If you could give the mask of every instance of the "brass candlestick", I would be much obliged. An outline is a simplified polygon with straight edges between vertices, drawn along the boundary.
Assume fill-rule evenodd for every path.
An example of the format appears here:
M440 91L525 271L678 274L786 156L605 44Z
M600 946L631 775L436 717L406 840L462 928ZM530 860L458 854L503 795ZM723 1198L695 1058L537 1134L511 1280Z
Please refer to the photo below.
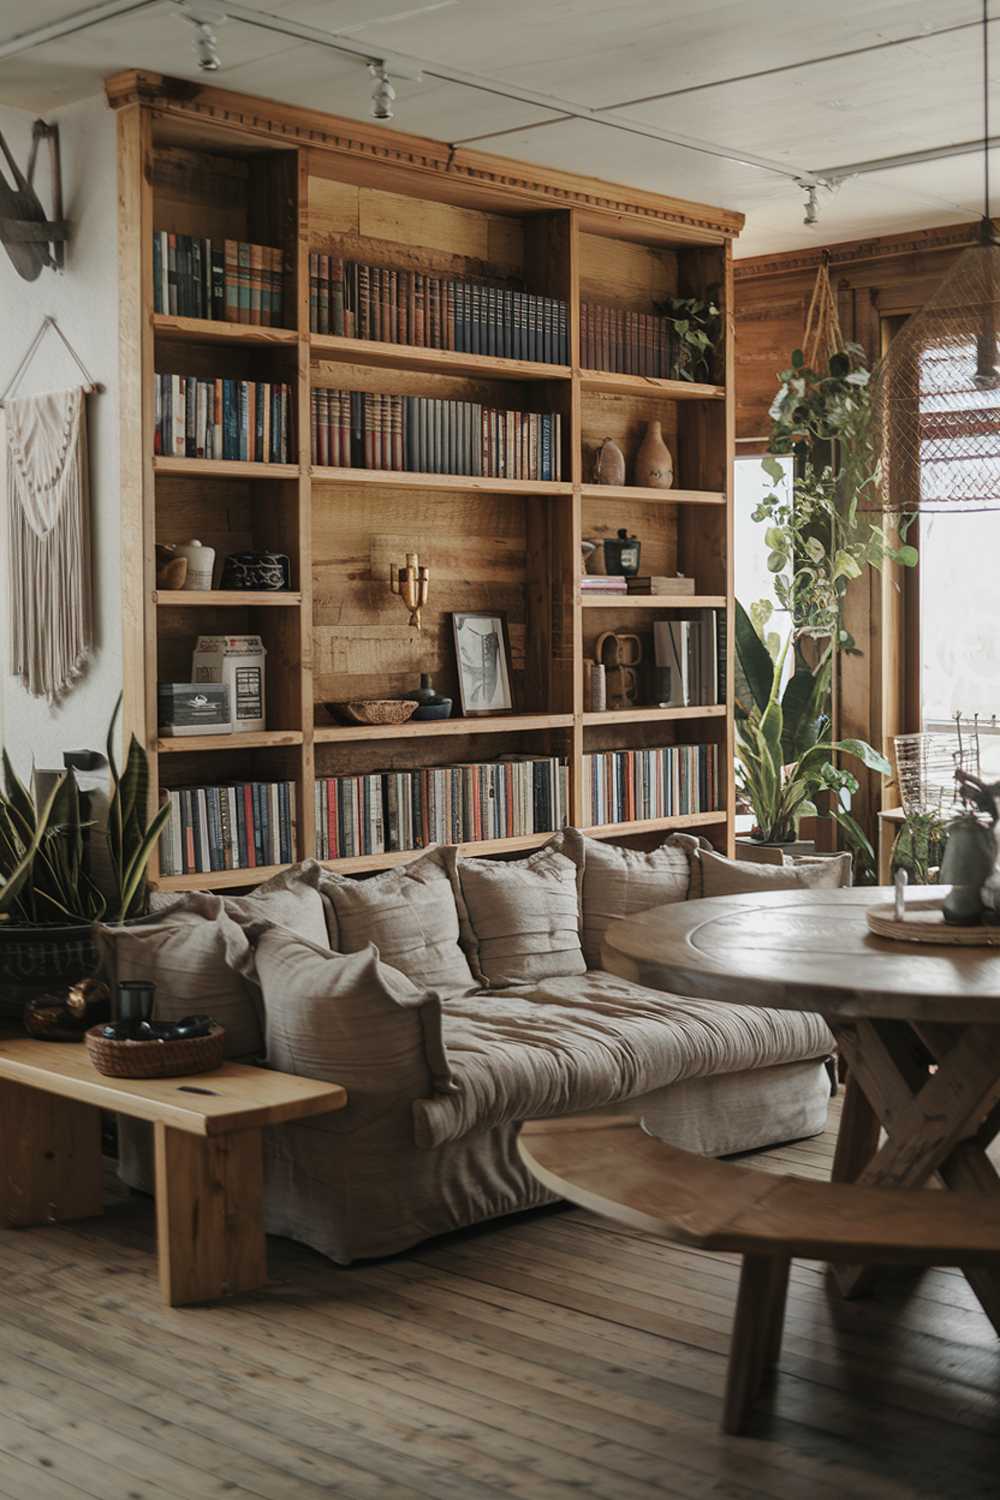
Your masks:
M419 555L415 552L406 554L405 566L401 567L394 563L390 563L390 588L392 593L398 595L410 612L408 624L418 630L422 629L421 612L428 600L429 582L429 567L420 564Z

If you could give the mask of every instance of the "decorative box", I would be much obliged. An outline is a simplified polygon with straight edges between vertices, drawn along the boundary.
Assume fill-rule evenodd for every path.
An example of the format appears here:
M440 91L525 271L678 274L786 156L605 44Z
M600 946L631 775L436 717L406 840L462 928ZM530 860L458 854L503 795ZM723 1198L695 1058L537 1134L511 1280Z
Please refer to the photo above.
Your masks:
M230 734L233 728L229 710L229 691L224 683L199 682L195 683L158 683L158 714L160 734L165 737L205 734Z
M193 658L192 675L198 685L221 684L228 690L234 734L266 730L265 661L267 653L259 634L238 635L199 636Z

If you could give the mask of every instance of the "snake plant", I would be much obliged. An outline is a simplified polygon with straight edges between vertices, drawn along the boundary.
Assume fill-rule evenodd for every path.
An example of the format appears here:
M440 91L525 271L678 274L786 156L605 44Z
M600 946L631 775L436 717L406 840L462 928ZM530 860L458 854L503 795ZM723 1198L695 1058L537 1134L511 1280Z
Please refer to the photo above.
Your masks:
M145 869L170 810L164 805L147 826L146 818L149 778L147 756L133 736L130 742L124 772L120 776L113 755L113 735L121 704L119 697L108 732L108 758L114 789L109 809L107 834L115 887L107 899L89 874L85 834L89 825L82 820L79 787L71 769L59 777L44 801L39 804L19 779L5 750L2 756L3 788L0 792L0 920L29 924L56 923L85 925L105 917L116 922L137 914L145 904Z
M823 710L829 691L829 678L823 663L815 672L803 667L795 671L782 691L784 669L792 638L791 633L774 660L742 606L736 605L736 633L738 662L736 772L737 788L751 803L762 842L782 843L794 840L799 817L816 813L813 797L821 790L832 791L839 806L833 812L837 821L850 820L849 799L859 784L851 772L833 762L834 754L848 755L884 775L892 773L888 761L865 741L853 738L829 740L830 720Z

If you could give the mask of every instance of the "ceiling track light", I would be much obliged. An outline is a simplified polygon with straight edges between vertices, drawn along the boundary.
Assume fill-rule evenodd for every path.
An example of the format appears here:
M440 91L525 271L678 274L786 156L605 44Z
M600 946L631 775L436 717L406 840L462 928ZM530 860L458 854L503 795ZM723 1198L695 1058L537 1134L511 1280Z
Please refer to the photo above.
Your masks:
M369 70L375 81L373 86L371 110L373 118L377 120L391 120L394 116L393 103L396 97L396 92L389 78L385 61L375 61L369 64Z

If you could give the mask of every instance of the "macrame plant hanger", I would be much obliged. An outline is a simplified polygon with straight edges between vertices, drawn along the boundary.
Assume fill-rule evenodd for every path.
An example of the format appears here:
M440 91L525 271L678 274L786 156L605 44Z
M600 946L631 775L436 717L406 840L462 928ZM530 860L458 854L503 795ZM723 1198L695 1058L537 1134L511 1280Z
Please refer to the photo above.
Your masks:
M82 674L93 650L93 588L91 570L89 473L85 396L102 390L54 318L46 316L0 397L6 418L7 502L6 529L10 657L9 668L31 695L56 703ZM49 328L53 328L86 381L85 385L16 399L12 398Z
M830 254L824 250L814 285L807 313L803 339L803 352L805 364L810 369L826 369L831 356L844 350L844 339L840 323L836 299L829 277Z

